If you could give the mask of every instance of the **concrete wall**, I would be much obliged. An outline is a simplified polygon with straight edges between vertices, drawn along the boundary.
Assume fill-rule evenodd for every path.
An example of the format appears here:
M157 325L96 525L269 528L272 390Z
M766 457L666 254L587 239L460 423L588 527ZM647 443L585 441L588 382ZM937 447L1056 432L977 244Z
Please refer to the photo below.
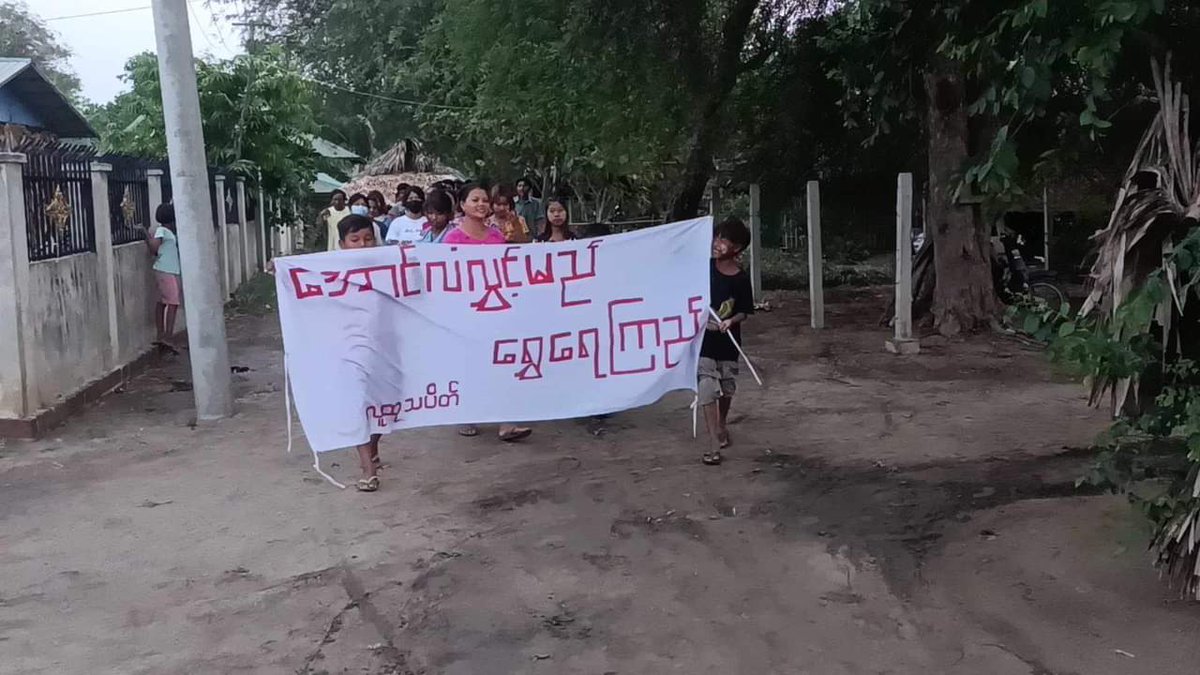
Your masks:
M106 373L109 359L108 314L98 280L98 262L96 253L86 253L53 260L31 263L29 273L29 303L24 310L28 312L34 358L31 364L36 384L33 401L38 408L49 407L94 379Z
M146 245L141 241L114 247L115 298L118 321L118 362L123 363L130 362L149 349L156 336L154 310L158 296L156 284L152 271L153 260Z
M97 252L30 263L26 254L26 227L21 175L25 156L15 153L0 153L0 429L34 429L42 413L87 390L89 385L114 386L124 374L122 368L146 355L156 335L155 315L158 293L149 252L142 241L112 247L107 199L107 176L111 166L93 162L92 173ZM228 242L229 268L235 279L234 288L256 269L257 239L247 241L235 224ZM160 175L149 177L152 211L161 197ZM227 263L221 254L211 273L222 275ZM185 312L177 313L176 332L186 330ZM250 257L241 256L244 246Z

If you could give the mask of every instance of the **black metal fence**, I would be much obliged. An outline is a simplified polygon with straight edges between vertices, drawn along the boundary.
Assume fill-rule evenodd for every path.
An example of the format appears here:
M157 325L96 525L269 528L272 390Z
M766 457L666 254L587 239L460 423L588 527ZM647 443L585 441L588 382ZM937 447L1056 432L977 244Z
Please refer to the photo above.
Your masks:
M31 261L41 261L95 250L94 209L90 165L96 155L90 148L62 144L20 148L28 156L23 175L28 256Z
M224 195L219 193L215 178L219 172L211 167L208 170L208 179L211 207L211 215L214 228L220 229L219 213L218 209L224 206L220 204L224 200Z
M162 203L169 203L173 202L173 190L169 163L164 161L155 167L162 171L161 180L161 197Z
M174 201L169 164L123 155L106 155L98 157L93 149L84 146L38 141L19 146L17 150L26 154L27 162L23 173L28 251L30 261L47 260L96 250L91 162L99 161L113 166L108 178L108 195L113 245L131 243L143 237L143 229L154 225L149 192L148 169L158 168L163 171L161 182L163 204ZM225 211L227 222L240 224L241 212L234 174L216 167L208 167L213 226L218 223L218 208ZM224 193L217 191L214 177L225 175Z
M150 210L147 170L150 166L147 162L138 158L118 155L110 155L102 158L104 162L108 163L113 167L108 179L108 193L113 245L125 244L137 241L142 238L144 229L152 226L152 217Z

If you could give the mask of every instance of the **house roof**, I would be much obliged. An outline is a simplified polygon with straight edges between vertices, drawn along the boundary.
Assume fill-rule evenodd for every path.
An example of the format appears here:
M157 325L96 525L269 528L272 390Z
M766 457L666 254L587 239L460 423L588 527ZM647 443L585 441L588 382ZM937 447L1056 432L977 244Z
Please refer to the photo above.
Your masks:
M312 192L320 194L330 193L342 187L343 183L330 175L322 172L318 172L311 184L311 188Z
M353 160L360 159L360 156L352 151L325 139L315 136L309 136L309 141L314 152L319 156L330 159L348 159Z
M66 138L96 138L98 134L64 94L27 58L0 57L0 89L10 92L33 108L45 121L45 129L58 136Z

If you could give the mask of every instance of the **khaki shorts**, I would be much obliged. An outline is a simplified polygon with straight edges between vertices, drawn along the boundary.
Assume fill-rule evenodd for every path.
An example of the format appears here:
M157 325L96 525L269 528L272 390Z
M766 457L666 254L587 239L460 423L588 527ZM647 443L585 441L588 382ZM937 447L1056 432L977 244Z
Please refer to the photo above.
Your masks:
M717 361L713 359L701 357L699 361L698 376L698 396L700 405L709 405L716 402L720 397L732 397L736 392L736 378L739 372L739 365L737 361Z

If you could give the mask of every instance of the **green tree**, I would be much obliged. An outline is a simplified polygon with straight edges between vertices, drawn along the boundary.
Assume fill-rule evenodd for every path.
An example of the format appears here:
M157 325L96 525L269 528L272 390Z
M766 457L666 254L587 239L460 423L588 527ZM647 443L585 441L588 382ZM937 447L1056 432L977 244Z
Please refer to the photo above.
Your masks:
M246 22L254 26L254 43L249 45L250 52L264 45L277 45L299 65L311 85L316 116L322 123L322 135L366 157L378 155L403 138L418 137L420 129L415 119L417 107L410 101L424 101L428 94L418 88L409 64L425 31L439 20L440 0L248 0L236 4Z
M11 57L23 57L32 59L39 69L69 98L77 101L81 83L67 63L71 53L70 49L59 42L59 37L41 21L29 12L25 4L21 2L2 2L0 6L0 56Z
M603 50L603 35L591 32L587 5L545 0L521 3L480 0L446 0L443 14L455 20L437 22L424 34L417 56L410 62L412 75L434 105L420 108L416 116L425 134L448 159L483 175L510 180L526 172L542 177L544 184L572 190L588 204L588 219L602 219L618 201L661 177L679 139L680 106L669 85L669 72L643 54L637 64L647 66L631 76L614 50Z
M1023 131L1047 121L1061 129L1077 130L1094 137L1112 125L1100 111L1109 97L1112 74L1130 36L1152 15L1163 10L1163 0L1104 0L1052 3L1047 0L968 1L913 3L897 0L853 0L835 12L825 45L843 56L831 74L844 83L843 106L848 119L872 128L874 138L899 128L918 129L926 145L929 202L925 220L934 244L937 284L932 308L936 325L945 335L987 329L997 316L989 266L990 223L969 196L1002 199L1019 191L1023 169L1035 164L1017 143Z
M695 214L713 167L713 158L728 148L731 97L741 77L771 60L806 17L815 16L820 0L732 0L627 2L543 0L356 0L347 3L330 0L253 0L247 10L247 19L267 26L263 39L285 45L300 57L308 74L325 84L325 116L350 102L357 110L329 116L335 139L355 135L354 147L363 152L377 151L395 139L419 135L425 145L466 171L504 179L528 171L588 198L592 218L604 214L616 198L645 200L663 180L673 183L675 215ZM369 143L355 129L365 129Z
M208 163L227 167L256 183L260 171L264 189L282 196L303 196L316 167L308 136L318 130L313 117L309 85L275 48L252 55L242 55L226 61L197 62L197 78ZM153 54L145 53L129 59L124 77L132 89L93 111L91 120L101 135L102 147L109 151L153 157L166 157L166 143L157 60Z

